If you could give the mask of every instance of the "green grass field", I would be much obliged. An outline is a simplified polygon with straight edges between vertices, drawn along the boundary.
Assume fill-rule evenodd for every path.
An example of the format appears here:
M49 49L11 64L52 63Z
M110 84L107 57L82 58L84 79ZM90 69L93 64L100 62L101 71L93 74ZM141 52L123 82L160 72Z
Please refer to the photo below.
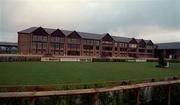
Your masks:
M58 84L79 83L104 82L110 81L129 80L141 80L149 78L160 78L168 76L180 76L180 63L175 63L170 65L170 68L161 69L159 68L155 68L156 63L124 63L104 62L0 62L0 85L22 85L27 84L31 85Z

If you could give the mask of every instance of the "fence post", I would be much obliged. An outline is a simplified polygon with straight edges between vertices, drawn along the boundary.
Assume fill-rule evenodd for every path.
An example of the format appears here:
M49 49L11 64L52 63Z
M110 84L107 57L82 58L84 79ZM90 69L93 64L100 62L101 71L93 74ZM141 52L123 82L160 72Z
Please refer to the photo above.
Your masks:
M171 87L172 86L168 85L168 105L171 105Z
M97 93L93 93L92 96L92 105L97 105Z
M35 97L30 97L30 105L35 105Z
M136 101L136 105L140 105L140 88L136 88L138 89L135 89Z

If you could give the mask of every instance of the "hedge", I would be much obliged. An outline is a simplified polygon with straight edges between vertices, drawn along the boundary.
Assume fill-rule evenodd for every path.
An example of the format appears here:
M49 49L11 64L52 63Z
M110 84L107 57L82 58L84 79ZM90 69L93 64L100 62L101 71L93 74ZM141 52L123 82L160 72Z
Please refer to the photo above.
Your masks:
M36 55L36 57L32 56L0 56L0 62L14 62L19 61L17 62L22 61L41 61L41 57L37 57Z

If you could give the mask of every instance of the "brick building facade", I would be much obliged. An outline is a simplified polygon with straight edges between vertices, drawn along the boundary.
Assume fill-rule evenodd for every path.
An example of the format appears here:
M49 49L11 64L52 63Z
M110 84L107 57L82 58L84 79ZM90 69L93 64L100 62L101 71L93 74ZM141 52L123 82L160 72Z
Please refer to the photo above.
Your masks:
M39 27L32 27L19 32L18 33L18 52L19 54L28 55L43 55L48 54L58 56L81 56L102 57L125 57L150 58L154 57L155 46L151 40L138 39L132 38L123 37L111 36L109 33L103 34L86 33L84 32L71 31L56 29L45 28Z

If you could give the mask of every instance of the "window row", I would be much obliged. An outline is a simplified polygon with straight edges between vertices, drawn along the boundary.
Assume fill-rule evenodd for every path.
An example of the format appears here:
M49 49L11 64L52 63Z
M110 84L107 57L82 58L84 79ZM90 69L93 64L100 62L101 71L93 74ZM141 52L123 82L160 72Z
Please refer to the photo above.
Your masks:
M107 51L111 51L112 49L112 47L107 47L103 46L102 49L103 50Z
M45 49L33 49L32 52L34 54L46 54L47 53Z
M89 45L93 45L93 40L83 40L83 44Z
M80 39L76 39L70 38L69 40L68 38L68 43L76 44L80 44Z
M62 50L51 50L51 54L60 55L64 55L64 51Z
M33 35L33 36L32 40L35 41L47 41L48 40L47 36L41 36Z
M140 44L139 47L141 48L145 48L147 46L143 44Z
M84 51L84 54L82 55L89 56L93 56L93 52L91 51Z
M47 48L47 43L41 42L33 42L33 46L32 44L33 48ZM51 43L51 47L56 48L64 48L64 44L60 43ZM68 44L68 48L80 48L80 44ZM84 49L93 49L93 46L89 45L84 45ZM137 48L137 45L135 44L129 44L129 47L132 48ZM103 50L112 50L112 48L108 49L110 48L107 48L103 47ZM115 51L117 51L117 47L115 47ZM151 47L146 47L149 48L153 48ZM100 48L96 48L97 50ZM144 52L143 50L142 52Z
M137 44L129 44L129 47L132 48L137 48Z
M33 41L32 46L34 49L46 49L47 47L47 43L34 42Z
M60 49L64 48L64 44L60 43L51 43L51 48L58 49Z
M68 48L71 49L80 49L80 44L68 44Z
M93 46L91 45L84 45L83 48L89 50L93 50Z
M153 46L146 46L146 48L151 49L153 49Z
M57 42L64 43L64 40L66 39L59 37L51 37L51 42Z
M129 45L126 43L119 43L119 46L122 47L127 47Z
M33 39L31 40L36 41L47 41L48 40L47 36L43 36L33 35ZM64 43L65 41L65 39L60 37L51 37L51 41L53 42L57 42ZM80 39L70 38L68 39L68 43L76 44L80 44ZM83 44L89 45L93 45L93 40L83 40ZM152 46L146 46L141 44L140 46L139 44L139 47L143 48L147 47L145 48L151 49L154 47ZM128 47L128 44L126 43L119 43L119 47ZM129 44L129 47L132 48L136 48L137 46L137 44ZM103 41L104 44L112 44L112 41L111 43L107 41ZM101 42L96 40L95 43L97 45L101 44L99 43ZM117 47L118 45L117 41L116 43L115 41L114 46Z
M93 40L89 40L87 39L88 40L83 40L83 44L89 45L93 45ZM95 45L100 45L100 41L96 40L95 41Z
M107 41L102 41L103 44L113 44L113 42Z

